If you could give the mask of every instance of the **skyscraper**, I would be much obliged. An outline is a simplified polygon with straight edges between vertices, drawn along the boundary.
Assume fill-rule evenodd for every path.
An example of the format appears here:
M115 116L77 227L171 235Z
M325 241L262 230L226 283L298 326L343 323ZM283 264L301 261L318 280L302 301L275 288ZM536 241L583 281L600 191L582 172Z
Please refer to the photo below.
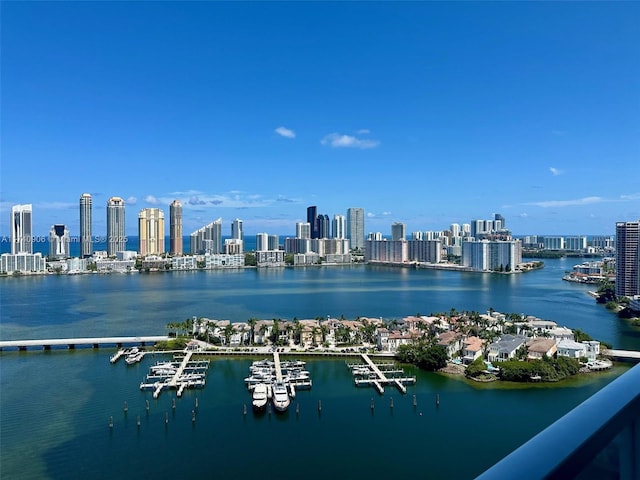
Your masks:
M311 238L311 227L309 223L307 222L297 222L296 225L296 238L307 238L307 239Z
M107 252L108 256L115 256L118 251L124 251L126 248L125 223L125 204L123 199L119 197L111 197L107 203Z
M13 205L11 211L11 254L29 253L33 253L32 209L32 204L26 204L24 205Z
M364 209L360 208L349 208L347 211L347 237L350 241L350 248L364 250L365 242L365 234Z
M616 275L615 290L617 296L625 296L629 297L640 294L640 220L635 222L620 222L616 223Z
M321 239L326 238L330 238L330 226L331 224L328 215L324 214L319 214L316 219L317 227L317 238Z
M406 227L404 223L398 222L396 222L391 225L392 241L406 240Z
M65 225L57 224L51 227L49 235L49 255L50 259L64 259L70 257L70 236L69 231Z
M307 222L310 226L310 238L318 238L317 212L317 206L309 206L307 209Z
M140 255L156 255L164 253L164 212L158 208L144 208L139 212L138 219L139 245L139 251Z
M178 200L174 200L170 205L170 255L182 255L183 251L182 206L181 202Z
M332 223L332 238L341 239L346 239L346 217L343 215L334 215Z
M85 193L80 196L80 257L83 258L89 257L93 254L92 233L92 195Z
M231 232L231 237L232 239L243 240L243 221L239 219L235 219L232 223Z
M220 218L203 227L202 227L190 235L190 248L192 254L218 254L223 253L222 248L222 219Z

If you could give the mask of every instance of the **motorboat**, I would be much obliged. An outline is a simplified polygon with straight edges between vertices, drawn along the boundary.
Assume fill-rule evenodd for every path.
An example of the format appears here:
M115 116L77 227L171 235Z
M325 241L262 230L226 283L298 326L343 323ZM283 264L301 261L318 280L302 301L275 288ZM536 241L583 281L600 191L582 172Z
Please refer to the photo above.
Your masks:
M252 403L254 411L263 411L266 407L268 399L267 390L267 385L263 383L258 383L260 384L256 384L253 390Z
M287 410L289 406L290 402L287 386L284 382L276 381L273 385L273 404L275 409L279 412L283 412Z
M132 353L130 353L126 356L125 361L128 365L131 365L140 361L141 361L144 356L144 352L143 351L139 351L136 348L136 352Z

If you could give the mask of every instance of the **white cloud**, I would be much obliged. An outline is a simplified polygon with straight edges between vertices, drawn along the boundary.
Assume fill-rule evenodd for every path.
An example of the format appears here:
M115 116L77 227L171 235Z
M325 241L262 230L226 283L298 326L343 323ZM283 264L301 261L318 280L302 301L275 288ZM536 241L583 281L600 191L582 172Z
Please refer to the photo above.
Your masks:
M555 207L578 206L599 203L607 201L604 198L596 196L591 196L578 199L564 200L554 200L535 202L528 203L525 205L531 205L540 207L544 208Z
M553 167L549 167L549 171L551 172L553 176L557 176L563 174L561 173L565 173L563 171L557 168Z
M145 202L153 205L157 205L161 203L159 199L152 195L147 195L144 200Z
M135 205L137 202L137 198L133 196L131 196L127 198L125 202L125 205Z
M640 199L640 193L636 193L632 194L626 194L620 195L620 200L623 201L631 201Z
M320 142L322 145L329 146L336 148L340 148L344 147L365 149L374 148L378 146L380 142L376 140L360 139L354 136L336 133L331 133L322 138Z
M522 213L518 215L520 216L518 217L523 218L527 218L528 216L529 215L525 212Z
M361 129L357 131L357 133L362 135L371 133L369 129Z
M295 138L296 136L295 132L292 130L282 126L281 126L277 128L276 127L275 132L279 135L286 138Z

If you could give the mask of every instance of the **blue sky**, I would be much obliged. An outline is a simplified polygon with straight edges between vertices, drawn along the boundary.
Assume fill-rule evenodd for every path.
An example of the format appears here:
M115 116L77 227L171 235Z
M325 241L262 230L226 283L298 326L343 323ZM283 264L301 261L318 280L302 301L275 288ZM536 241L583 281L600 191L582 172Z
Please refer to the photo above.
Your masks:
M118 195L127 201L127 233L136 235L139 209L167 205L175 198L183 200L185 234L222 216L226 235L234 218L242 218L246 234L261 232L295 235L295 222L306 220L306 206L317 205L319 214L345 214L347 207L363 207L367 213L366 230L389 234L392 222L406 222L407 231L439 230L501 212L514 234L612 234L616 221L640 219L640 5L636 2L259 2L1 2L1 123L0 235L9 233L9 211L12 204L33 203L34 233L45 234L53 223L67 223L73 236L78 234L78 197L86 191L94 196L94 234L104 234L107 198Z

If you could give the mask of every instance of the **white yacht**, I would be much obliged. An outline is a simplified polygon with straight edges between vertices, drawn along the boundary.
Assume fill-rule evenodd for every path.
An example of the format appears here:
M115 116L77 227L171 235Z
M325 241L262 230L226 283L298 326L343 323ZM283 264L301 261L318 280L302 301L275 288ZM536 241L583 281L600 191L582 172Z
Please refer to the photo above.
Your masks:
M290 403L287 386L284 382L276 381L273 385L273 403L274 407L277 411L282 412L286 411Z
M125 359L125 362L129 365L136 363L140 361L141 361L144 356L144 351L139 351L136 347L136 351L128 354Z
M260 384L256 384L253 391L252 404L255 411L263 411L266 407L268 398L267 397L267 385L263 383L258 383Z

